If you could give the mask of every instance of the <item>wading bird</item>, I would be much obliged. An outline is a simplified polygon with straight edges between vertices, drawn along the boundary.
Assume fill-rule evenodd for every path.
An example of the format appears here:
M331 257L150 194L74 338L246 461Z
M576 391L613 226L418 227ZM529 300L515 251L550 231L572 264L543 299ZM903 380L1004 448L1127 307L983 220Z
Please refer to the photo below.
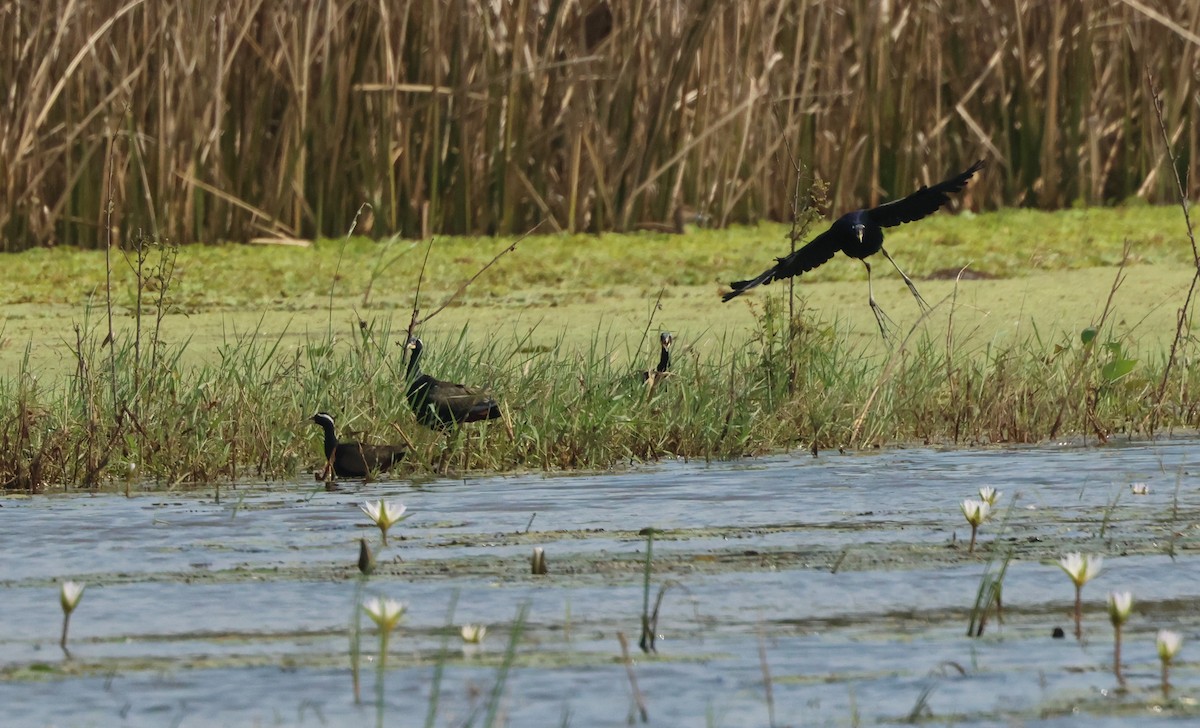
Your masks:
M836 220L827 230L793 253L777 259L776 264L755 278L731 283L732 291L723 295L723 301L728 301L752 288L809 271L828 261L840 250L850 257L860 259L867 269L869 303L883 334L887 335L885 324L886 316L874 300L871 282L871 267L865 258L880 251L900 274L922 309L928 311L928 306L909 277L903 272L883 247L883 228L919 220L935 212L949 202L949 194L961 192L971 177L985 165L981 159L964 171L931 187L923 187L906 197L873 208L853 211Z
M411 407L420 423L432 429L443 429L456 424L499 418L501 414L498 403L486 392L478 388L442 381L420 371L419 362L423 347L421 340L415 336L408 340L407 348L412 350L407 368L408 386L406 396Z
M670 358L670 350L673 340L672 335L668 332L663 331L660 335L661 354L656 369L641 372L641 379L652 386L660 380L665 378L669 374Z
M383 472L402 459L407 452L403 446L362 444L357 442L340 442L336 436L333 416L324 412L319 412L310 418L310 421L322 427L324 431L324 450L327 463L326 468L332 467L334 474L340 477L366 477L372 472Z

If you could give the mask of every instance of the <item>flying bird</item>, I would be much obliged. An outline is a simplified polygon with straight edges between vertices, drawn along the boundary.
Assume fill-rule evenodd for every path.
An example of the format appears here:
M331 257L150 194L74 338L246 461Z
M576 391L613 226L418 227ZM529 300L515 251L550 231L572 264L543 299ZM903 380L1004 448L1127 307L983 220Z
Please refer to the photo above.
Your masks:
M932 214L949 202L949 195L963 190L970 178L984 166L984 160L979 160L968 169L931 187L924 186L906 197L869 209L861 209L843 215L825 231L791 254L777 259L777 263L755 278L731 283L731 291L723 295L722 300L726 302L757 286L812 270L828 261L840 250L848 256L862 260L868 272L869 304L885 337L885 315L875 301L871 281L871 267L866 258L880 251L900 274L922 309L929 308L911 280L899 267L883 247L883 229L918 220Z

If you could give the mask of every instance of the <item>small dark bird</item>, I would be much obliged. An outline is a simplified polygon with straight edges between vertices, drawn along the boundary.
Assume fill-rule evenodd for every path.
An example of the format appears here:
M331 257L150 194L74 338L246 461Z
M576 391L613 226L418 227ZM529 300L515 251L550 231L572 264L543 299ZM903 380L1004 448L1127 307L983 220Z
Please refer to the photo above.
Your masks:
M424 346L418 337L411 337L406 347L412 351L407 368L408 385L407 399L419 422L432 429L444 429L453 425L483 420L495 419L501 416L499 405L487 392L475 387L442 381L420 371L419 360Z
M336 436L333 416L324 412L319 412L310 418L311 422L322 427L324 431L324 451L328 466L332 466L335 475L341 477L366 477L372 472L383 472L402 459L406 453L406 447L390 445L372 445L355 442L339 442Z
M949 201L949 194L962 191L971 177L984 166L984 161L980 160L965 171L930 187L923 187L906 197L873 208L853 211L836 220L827 230L793 253L777 259L776 264L755 278L731 283L732 290L722 296L726 302L752 288L809 271L828 261L840 250L848 256L861 259L868 272L869 302L882 332L886 335L884 323L886 316L875 302L871 282L871 267L865 258L880 251L897 270L923 310L929 308L909 277L902 271L883 247L883 228L919 220L937 211Z
M673 340L672 335L668 332L662 332L660 335L661 352L659 362L656 369L641 372L642 381L650 382L659 380L669 373L670 359L670 350Z

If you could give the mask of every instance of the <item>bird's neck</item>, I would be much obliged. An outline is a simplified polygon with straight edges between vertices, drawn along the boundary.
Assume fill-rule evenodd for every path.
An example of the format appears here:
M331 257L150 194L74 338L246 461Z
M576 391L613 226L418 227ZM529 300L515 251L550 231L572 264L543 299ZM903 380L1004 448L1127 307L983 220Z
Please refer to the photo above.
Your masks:
M412 349L406 372L407 373L407 377L410 381L419 375L419 368L418 361L421 353L421 349L419 346Z
M668 348L662 348L659 363L657 369L658 372L662 373L667 371L669 366L670 358Z
M332 455L338 444L338 440L335 433L333 426L323 422L322 426L324 431L324 449L327 460Z

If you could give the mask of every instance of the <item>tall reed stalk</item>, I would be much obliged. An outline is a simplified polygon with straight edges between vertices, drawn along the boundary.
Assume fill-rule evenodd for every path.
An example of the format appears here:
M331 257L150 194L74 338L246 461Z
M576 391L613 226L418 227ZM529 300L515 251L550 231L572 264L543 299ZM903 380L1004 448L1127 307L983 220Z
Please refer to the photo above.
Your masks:
M341 0L305 6L232 0L216 6L120 0L14 0L1 8L0 78L6 83L0 132L0 250L43 244L101 245L114 226L120 244L139 226L180 242L340 235L365 199L375 211L374 236L518 231L544 219L548 230L603 230L668 219L687 203L721 224L788 217L794 170L780 158L784 146L829 183L835 211L899 194L986 154L1004 171L973 183L967 205L1063 205L1120 201L1133 195L1172 200L1173 180L1160 163L1143 66L1167 82L1164 126L1178 149L1194 150L1199 139L1192 65L1197 56L1196 9L1189 0L1076 3L817 2L613 2L395 3ZM106 224L104 182L110 170L124 211ZM1191 197L1200 189L1196 155L1178 158ZM128 143L111 145L113 120L130 131Z

